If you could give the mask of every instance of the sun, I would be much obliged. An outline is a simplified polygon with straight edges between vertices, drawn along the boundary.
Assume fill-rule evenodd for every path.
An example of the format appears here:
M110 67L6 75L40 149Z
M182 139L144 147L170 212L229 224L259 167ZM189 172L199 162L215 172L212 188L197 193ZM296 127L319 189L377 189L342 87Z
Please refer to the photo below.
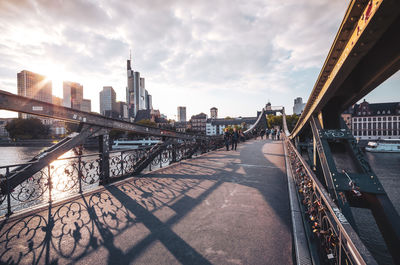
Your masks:
M68 75L65 70L64 72L64 68L62 65L54 64L45 64L34 67L36 73L40 74L41 75L46 76L46 81L51 81L52 83L52 91L53 95L59 96L62 97L62 93L63 89L62 88L63 84L62 83L68 79Z

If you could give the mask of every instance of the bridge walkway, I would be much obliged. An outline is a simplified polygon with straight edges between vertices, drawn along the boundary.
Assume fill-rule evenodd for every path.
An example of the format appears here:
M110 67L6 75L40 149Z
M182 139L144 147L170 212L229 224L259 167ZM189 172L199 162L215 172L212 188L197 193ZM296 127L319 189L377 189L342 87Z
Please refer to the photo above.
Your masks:
M218 151L205 154L196 158L180 162L152 173L118 182L82 196L72 201L58 203L30 214L15 217L0 223L0 263L19 264L292 264L292 243L291 226L286 179L286 173L282 142L267 140L253 140L239 144L237 151Z

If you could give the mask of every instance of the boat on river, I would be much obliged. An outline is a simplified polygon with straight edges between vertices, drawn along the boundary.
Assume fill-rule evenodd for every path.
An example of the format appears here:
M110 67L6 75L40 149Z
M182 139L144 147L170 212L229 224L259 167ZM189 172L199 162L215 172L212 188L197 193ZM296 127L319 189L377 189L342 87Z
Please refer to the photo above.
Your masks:
M374 142L373 141L369 142L365 149L366 151L371 152L383 152L396 153L400 153L400 139L385 139L381 140Z

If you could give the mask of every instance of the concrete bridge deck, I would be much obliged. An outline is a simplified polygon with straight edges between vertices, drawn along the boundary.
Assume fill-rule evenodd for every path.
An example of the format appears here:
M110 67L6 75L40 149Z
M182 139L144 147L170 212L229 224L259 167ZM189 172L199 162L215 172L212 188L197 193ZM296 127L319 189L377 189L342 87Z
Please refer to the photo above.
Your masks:
M83 196L75 200L54 205L30 215L9 220L0 224L0 263L19 264L292 264L292 243L291 226L286 179L286 173L282 142L266 140L253 140L239 145L237 151L220 151L212 152L190 160L186 160L153 173L128 179Z

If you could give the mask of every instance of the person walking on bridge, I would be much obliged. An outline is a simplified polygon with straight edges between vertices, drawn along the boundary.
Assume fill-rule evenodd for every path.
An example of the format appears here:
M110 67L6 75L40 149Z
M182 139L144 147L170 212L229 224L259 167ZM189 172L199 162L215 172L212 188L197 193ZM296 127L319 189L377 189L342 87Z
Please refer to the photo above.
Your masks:
M237 148L237 145L239 137L239 133L238 133L236 128L233 128L232 139L232 145L231 149L234 150L238 149Z
M261 128L260 133L261 140L263 140L264 134L265 134L265 130L263 128L262 130Z
M224 139L225 145L226 147L226 151L229 151L230 135L228 128L225 128Z
M245 136L242 130L239 130L239 137L241 142L245 142Z
M280 136L282 132L282 130L277 130L277 140L280 140Z

